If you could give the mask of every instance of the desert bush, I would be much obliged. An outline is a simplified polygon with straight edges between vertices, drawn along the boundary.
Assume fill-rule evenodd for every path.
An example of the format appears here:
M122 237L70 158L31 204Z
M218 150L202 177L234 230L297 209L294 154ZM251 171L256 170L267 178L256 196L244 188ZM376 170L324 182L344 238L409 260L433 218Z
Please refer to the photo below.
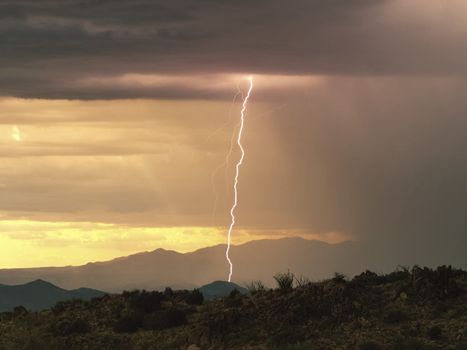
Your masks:
M57 350L61 348L59 348L56 340L49 337L45 337L39 333L34 333L30 334L23 334L22 339L14 344L10 344L13 346L12 349L19 350L37 350L42 349L53 350Z
M116 333L131 333L135 332L141 327L142 323L142 317L141 315L134 312L133 313L125 314L120 317L115 323L113 329Z
M409 323L407 324L405 324L401 325L400 330L401 335L408 337L416 337L420 335L420 330L416 326Z
M149 292L144 290L140 291L126 292L129 293L123 296L127 301L130 308L136 311L144 313L151 313L159 309L161 303L164 299L164 295L162 292L154 291Z
M185 302L189 305L199 305L203 304L204 300L204 296L203 295L199 290L200 289L195 289L191 291L187 290L178 290L173 292L172 301L176 302Z
M228 297L224 299L224 305L227 307L238 307L242 306L243 302L242 297L243 299L243 295L236 289L235 289L231 291Z
M194 290L188 293L185 299L186 303L190 305L202 305L204 301L204 297L202 293L201 293L199 289L194 289Z
M295 283L297 287L304 287L308 286L311 282L309 278L302 276L301 276L297 278L296 276L295 281Z
M47 328L55 336L66 336L74 334L83 334L91 332L91 328L88 321L82 318L76 318L60 317Z
M442 329L438 326L433 326L429 328L427 332L427 336L432 340L437 340L441 339L442 335Z
M294 275L289 271L286 273L279 273L273 276L278 286L278 288L282 291L288 291L293 289Z
M411 278L411 274L409 268L405 266L398 266L396 270L388 274L384 275L384 277L386 280L386 282L391 283L405 280L409 280Z
M9 311L5 312L1 312L0 315L0 323L5 322L11 321L14 317L14 316L13 312Z
M450 305L447 302L443 301L438 301L433 307L432 311L433 315L435 318L439 318L440 317L450 309Z
M411 277L411 286L415 296L420 299L425 300L432 300L436 299L440 300L444 300L451 296L455 295L460 291L454 279L451 266L446 266L442 265L435 270L426 267L422 268L418 266L413 266Z
M333 279L331 280L337 283L345 283L346 281L346 276L343 274L335 271Z
M355 276L352 280L352 283L360 285L368 286L371 285L378 285L386 282L386 280L385 276L381 276L371 271L367 270L366 271L360 274Z
M236 298L242 296L241 292L236 289L234 289L229 293L228 298L231 299Z
M384 321L389 324L395 324L408 320L408 316L403 310L399 309L392 309L387 312L384 317Z
M404 338L400 337L395 339L391 345L391 350L441 350L436 347L434 347L428 344L426 344L419 340L415 338Z
M181 310L175 308L171 308L167 310L165 310L165 312L167 320L167 327L175 327L180 326L187 323L187 320L185 312Z
M172 288L168 287L166 287L164 291L164 297L167 299L169 299L173 297L174 296L174 292Z
M51 309L51 311L55 314L59 314L65 312L69 307L69 305L67 301L58 301Z
M19 317L24 316L28 314L28 310L23 306L16 306L15 308L14 306L13 313L14 317Z
M153 313L145 315L143 322L143 328L147 330L159 330L167 328L175 327L180 326L187 323L186 313L181 310L175 308L166 309L157 311Z
M269 346L274 349L279 349L283 348L288 345L296 345L302 343L306 338L299 334L292 328L287 328L270 336L269 341Z
M266 288L263 283L259 280L257 280L246 284L245 286L248 291L252 294L261 293L265 291L266 289Z
M367 341L365 342L360 344L359 349L360 350L379 350L383 349L381 345L380 344L373 341Z
M52 312L58 315L62 313L66 313L67 311L74 310L78 310L92 309L94 305L91 305L91 302L83 300L77 299L73 299L71 300L59 301L51 308ZM94 303L96 302L95 300ZM94 307L96 306L95 304Z

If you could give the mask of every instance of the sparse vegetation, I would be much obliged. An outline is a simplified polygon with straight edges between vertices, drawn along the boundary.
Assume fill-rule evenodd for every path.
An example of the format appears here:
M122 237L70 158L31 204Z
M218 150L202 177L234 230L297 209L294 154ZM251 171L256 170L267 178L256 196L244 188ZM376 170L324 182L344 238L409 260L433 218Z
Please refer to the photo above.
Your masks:
M300 277L295 277L295 285L299 288L305 287L308 286L311 282L309 278L302 276L298 276Z
M373 341L367 341L359 345L359 350L382 350L382 349L381 345Z
M437 340L441 339L442 335L442 330L439 326L435 325L435 326L430 327L427 332L428 337L433 340Z
M384 321L389 324L397 324L405 321L409 318L408 317L407 313L400 309L392 309L387 312L385 316Z
M249 296L235 290L223 299L204 301L199 290L187 291L175 291L168 288L164 292L132 291L114 295L109 295L88 301L73 300L59 303L50 310L31 312L22 307L0 314L0 349L10 350L60 350L97 349L101 350L146 349L211 349L258 349L319 350L342 349L369 350L414 350L467 349L467 272L446 267L431 269L416 267L410 270L406 268L382 275L367 271L350 279L341 275L319 282L297 279L290 272L276 275L277 289L268 289L259 281L249 285Z
M334 282L339 283L345 283L346 281L346 276L344 274L337 272L335 272L333 279Z
M200 291L199 289L194 289L190 294L190 291L186 297L185 296L185 301L190 305L200 305L202 304L204 300L204 296L203 295Z
M266 291L266 287L265 286L261 281L257 280L246 284L245 286L249 293L254 294L258 293L262 293Z
M278 286L281 291L289 291L293 289L294 277L295 279L294 274L289 271L286 273L279 273L273 276Z

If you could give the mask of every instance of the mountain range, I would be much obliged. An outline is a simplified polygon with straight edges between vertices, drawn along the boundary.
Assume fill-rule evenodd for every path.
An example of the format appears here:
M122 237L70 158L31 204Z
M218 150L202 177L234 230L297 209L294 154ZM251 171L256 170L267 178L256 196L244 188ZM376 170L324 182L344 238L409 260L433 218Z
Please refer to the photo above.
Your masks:
M225 259L225 245L218 245L186 253L180 253L168 250L158 249L102 262L94 262L79 266L4 269L0 269L0 283L9 284L18 284L41 279L68 289L75 289L84 286L108 292L117 292L134 289L154 289L159 290L169 286L175 289L199 287L217 280L224 280L228 272L228 265ZM320 279L328 277L336 271L352 275L366 268L365 260L360 253L358 244L350 241L337 244L330 244L320 241L295 237L289 238L253 241L232 247L231 256L234 266L233 281L240 285L259 279L269 286L273 283L273 275L279 272L285 272L289 270L298 276L303 276L313 279Z

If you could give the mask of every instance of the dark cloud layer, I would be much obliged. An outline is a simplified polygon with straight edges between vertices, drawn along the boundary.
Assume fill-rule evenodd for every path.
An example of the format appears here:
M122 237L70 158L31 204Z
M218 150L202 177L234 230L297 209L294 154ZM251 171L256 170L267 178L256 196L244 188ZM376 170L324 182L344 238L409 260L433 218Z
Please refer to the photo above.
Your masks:
M159 74L191 74L229 72L280 74L386 75L390 74L403 75L463 75L467 72L466 7L462 1L443 2L429 1L360 0L308 0L200 1L179 0L165 1L33 1L1 1L0 8L0 39L2 50L0 57L0 94L28 97L57 98L81 98L85 99L135 97L198 97L205 98L224 97L212 91L192 90L175 86L146 89L139 87L118 86L96 87L80 84L83 78L101 76L105 77L120 76L128 73Z

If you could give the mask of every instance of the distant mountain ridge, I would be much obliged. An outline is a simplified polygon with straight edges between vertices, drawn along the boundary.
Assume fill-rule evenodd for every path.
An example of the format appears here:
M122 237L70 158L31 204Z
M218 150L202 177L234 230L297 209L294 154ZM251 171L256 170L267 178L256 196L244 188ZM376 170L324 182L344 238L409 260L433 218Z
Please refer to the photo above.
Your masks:
M67 289L74 289L84 286L110 292L135 289L162 289L169 286L175 289L199 287L213 281L226 279L228 271L228 265L225 259L225 244L204 248L188 253L179 253L174 251L159 249L149 252L140 253L103 262L94 262L79 266L10 269L0 269L0 283L17 284L37 279L43 279ZM266 284L273 285L272 276L278 272L292 271L297 275L301 275L316 279L324 278L338 271L351 275L369 267L362 255L358 244L350 241L337 244L330 244L320 241L294 237L288 238L252 241L238 246L232 246L231 257L235 267L233 278L233 282L242 285L253 280L261 280Z
M29 310L34 311L50 308L60 301L75 299L87 300L105 295L104 292L88 288L81 288L73 290L66 290L58 287L51 283L39 279L28 283L20 285L6 285L0 284L0 312L13 310L14 307L19 306L23 306Z

